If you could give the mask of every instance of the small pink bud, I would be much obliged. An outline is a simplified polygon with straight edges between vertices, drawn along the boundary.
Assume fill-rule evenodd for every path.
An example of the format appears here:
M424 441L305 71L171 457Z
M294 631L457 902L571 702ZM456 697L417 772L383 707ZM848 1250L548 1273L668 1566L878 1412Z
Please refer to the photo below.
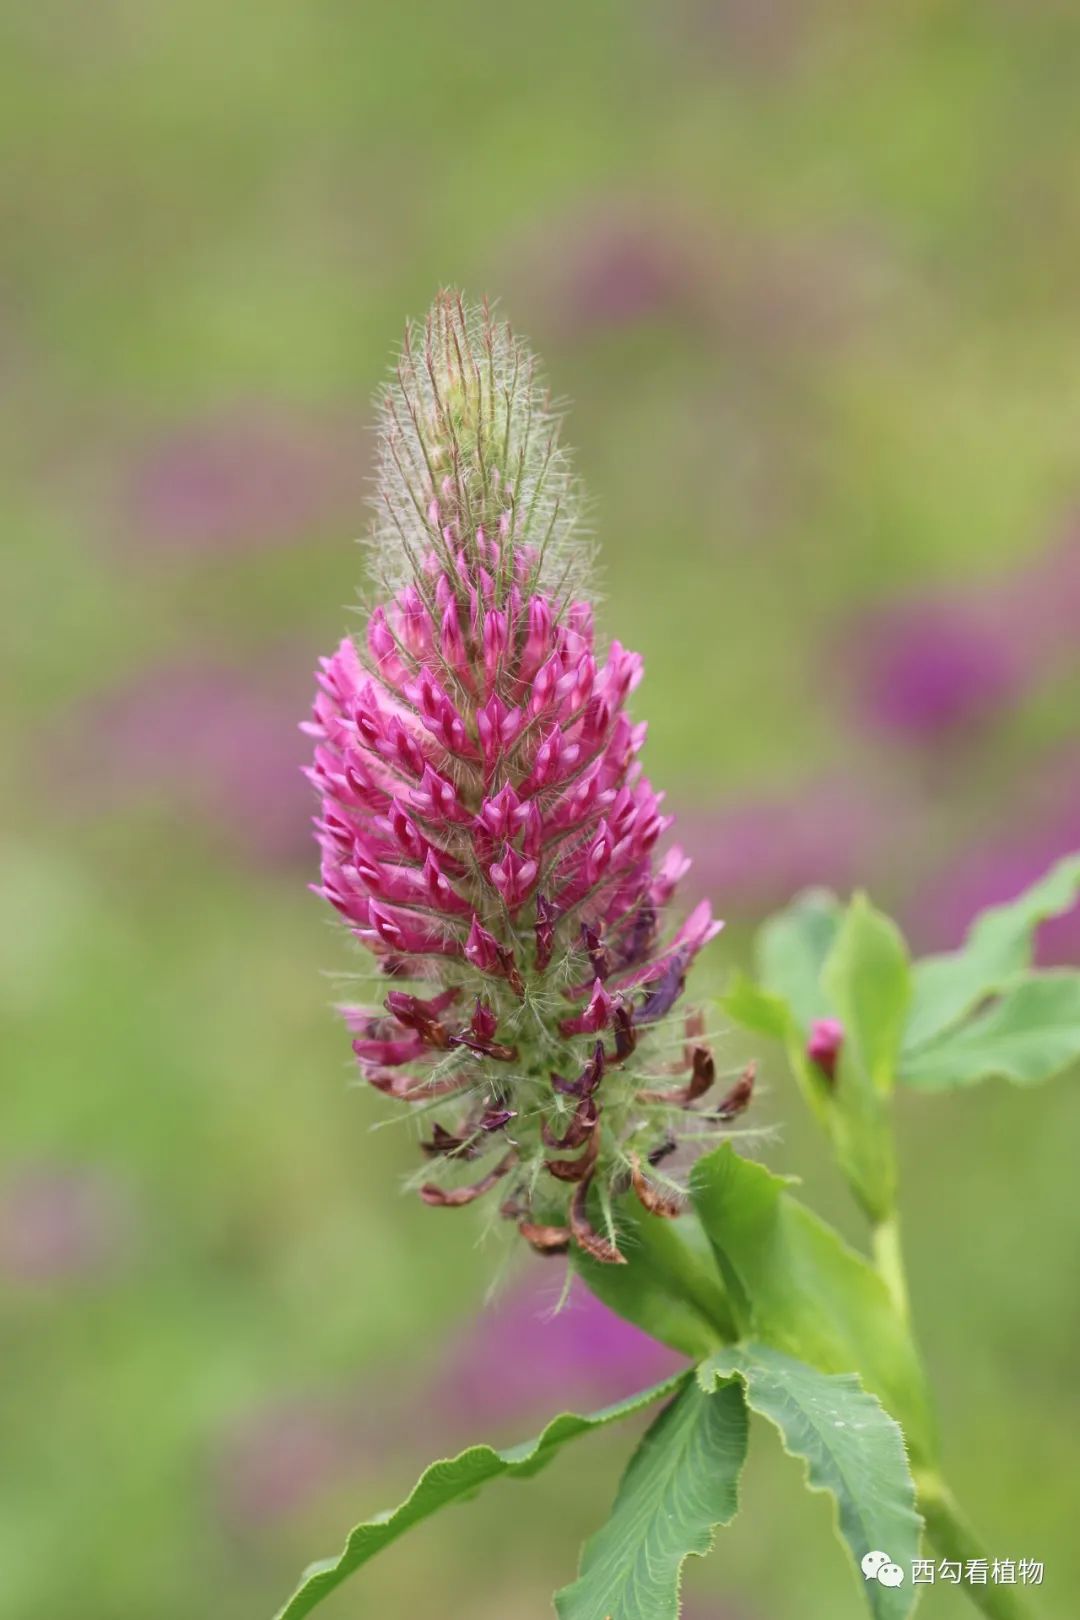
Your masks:
M380 672L389 679L400 679L403 668L397 649L396 643L387 623L385 612L382 607L377 607L373 612L369 621L367 635L369 649L380 667Z
M395 802L391 811L390 822L393 833L404 852L415 858L422 858L428 847L415 825L407 815L400 805Z
M490 874L492 882L503 896L512 912L519 908L529 893L538 873L538 862L519 854L508 844L504 849L501 860L491 865Z
M509 709L498 696L492 695L484 706L476 711L477 730L484 760L491 765L502 754L518 728L517 712Z
M382 941L395 948L405 948L405 934L391 911L380 903L374 900L369 903L369 918L371 925Z
M454 786L427 764L424 769L420 786L412 791L411 802L423 814L433 819L458 820L463 815Z
M534 799L524 810L525 824L522 840L522 847L525 854L534 858L540 855L543 842L544 822L542 813Z
M405 588L400 598L400 635L404 644L412 655L419 659L430 656L434 648L434 635L431 617L420 593L413 584Z
M520 828L528 813L511 785L507 784L494 796L484 801L479 813L479 820L492 837L502 839L513 836Z
M484 671L489 690L493 685L506 652L508 643L506 614L492 609L485 617L483 635L483 649Z
M613 843L611 832L606 821L601 820L598 830L587 852L585 867L585 880L588 887L595 886L609 866L612 857Z
M533 679L529 709L533 715L539 715L552 701L558 679L561 673L561 664L554 654L544 662Z
M539 596L534 596L529 600L528 615L528 630L522 656L519 673L522 680L530 681L546 654L551 642L552 621L550 609L546 600Z
M581 1014L563 1021L560 1025L561 1032L566 1036L581 1033L595 1033L607 1027L611 1022L614 1003L598 977L594 982L592 995L588 1004Z
M662 860L650 887L650 898L655 906L661 907L667 904L677 885L690 869L691 862L679 846L673 844Z
M459 621L456 602L452 598L446 605L441 621L440 632L440 645L443 657L448 665L457 672L463 671L466 666L466 654Z
M826 1076L830 1081L834 1080L845 1033L843 1025L840 1021L832 1018L816 1020L812 1025L806 1047L807 1056Z
M465 957L473 966L486 973L496 972L501 965L498 944L492 935L479 923L478 919L474 916L464 951Z
M558 910L542 895L537 893L536 900L537 920L535 926L535 938L536 942L535 963L537 970L542 971L548 967L552 958L555 926L558 920Z
M470 908L468 902L456 893L437 861L433 851L429 850L424 863L423 874L424 884L431 901L435 907L450 915L468 914Z
M498 1027L498 1019L488 1003L478 995L476 999L475 1008L471 1021L470 1027L474 1036L480 1041L490 1042L494 1037Z
M371 1065L379 1068L403 1066L425 1056L424 1042L415 1036L403 1039L381 1038L355 1038L352 1044L353 1052L363 1066Z

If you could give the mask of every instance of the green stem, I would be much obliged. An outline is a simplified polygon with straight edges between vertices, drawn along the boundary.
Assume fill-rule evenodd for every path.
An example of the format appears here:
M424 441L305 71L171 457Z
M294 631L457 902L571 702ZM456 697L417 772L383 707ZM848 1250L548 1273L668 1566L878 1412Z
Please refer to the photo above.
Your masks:
M984 1560L991 1569L992 1562L978 1538L963 1516L944 1481L936 1474L917 1475L918 1505L925 1520L928 1538L943 1558L966 1565L969 1560ZM964 1580L963 1590L979 1610L991 1620L1031 1620L1032 1612L1021 1589L988 1581L986 1585L973 1584Z
M910 1321L910 1307L898 1214L894 1212L874 1225L872 1231L872 1249L875 1266L888 1288L894 1304L902 1320L906 1323Z
M935 1471L916 1472L918 1505L925 1521L928 1540L943 1558L966 1567L970 1560L984 1561L990 1570L992 1562L975 1533L965 1519L946 1484ZM910 1304L898 1214L894 1212L873 1226L872 1249L875 1266L888 1288L898 1314L905 1323L910 1323ZM983 1585L964 1580L963 1589L974 1605L991 1620L1030 1620L1031 1611L1021 1590L989 1581Z

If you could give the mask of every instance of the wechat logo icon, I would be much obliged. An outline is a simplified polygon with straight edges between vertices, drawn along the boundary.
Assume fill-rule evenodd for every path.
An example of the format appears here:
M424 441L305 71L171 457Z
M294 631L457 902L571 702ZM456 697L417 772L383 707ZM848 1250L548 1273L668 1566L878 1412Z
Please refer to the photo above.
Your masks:
M861 1568L866 1581L876 1581L887 1587L898 1587L904 1582L904 1572L899 1565L891 1561L888 1554L878 1549L865 1554L861 1561Z

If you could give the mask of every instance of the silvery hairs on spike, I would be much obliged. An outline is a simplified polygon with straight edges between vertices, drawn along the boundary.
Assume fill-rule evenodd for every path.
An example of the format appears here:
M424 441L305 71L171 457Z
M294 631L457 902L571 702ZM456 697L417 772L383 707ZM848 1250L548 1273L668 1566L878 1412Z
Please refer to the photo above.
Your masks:
M459 294L441 294L423 324L407 327L396 374L380 394L376 518L371 538L373 575L381 588L395 590L415 579L429 549L461 548L475 565L477 535L500 538L508 562L518 547L528 546L536 553L532 585L557 599L589 590L593 552L582 527L582 493L567 450L560 442L562 415L542 382L536 358L506 322L496 321L488 307L466 307ZM495 580L499 603L513 573L509 567Z
M687 1166L750 1102L751 1072L714 1101L714 1061L698 1014L674 1020L690 961L720 927L703 901L676 927L669 921L674 890L689 865L677 846L656 852L671 823L638 761L646 730L626 713L643 661L616 641L599 657L588 594L591 554L580 533L580 494L533 356L504 322L444 291L422 327L409 330L395 378L380 397L379 513L370 542L376 593L362 643L348 638L320 666L312 719L304 725L316 744L308 774L319 796L320 893L339 911L387 985L381 1006L342 1006L361 1072L374 1088L416 1112L427 1170L418 1191L429 1205L465 1206L498 1188L501 1209L534 1248L550 1254L575 1244L601 1262L621 1262L612 1198L631 1189L654 1214L678 1214Z

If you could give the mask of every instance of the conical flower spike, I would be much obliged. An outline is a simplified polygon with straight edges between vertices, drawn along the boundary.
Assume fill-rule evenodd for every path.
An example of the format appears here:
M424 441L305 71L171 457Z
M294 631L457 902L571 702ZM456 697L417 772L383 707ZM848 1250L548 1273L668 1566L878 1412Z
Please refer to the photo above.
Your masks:
M657 1187L654 1168L684 1140L704 1142L719 1116L693 1112L714 1074L707 1048L693 1044L683 1085L659 1085L684 1047L682 1016L674 1014L692 958L720 928L703 902L680 927L668 915L687 863L677 849L655 853L670 820L636 761L645 737L625 708L642 675L642 660L616 642L599 649L589 602L591 551L581 530L579 490L533 359L508 326L444 293L422 326L408 332L397 374L382 397L377 516L370 546L374 601L363 633L321 662L309 732L316 741L310 777L322 801L316 829L322 855L321 888L385 980L372 1008L343 1008L360 1069L378 1090L407 1105L424 1105L425 1202L452 1209L492 1193L535 1248L554 1253L574 1241L605 1262L621 1260L609 1194L632 1187L656 1214L678 1212L678 1183Z

